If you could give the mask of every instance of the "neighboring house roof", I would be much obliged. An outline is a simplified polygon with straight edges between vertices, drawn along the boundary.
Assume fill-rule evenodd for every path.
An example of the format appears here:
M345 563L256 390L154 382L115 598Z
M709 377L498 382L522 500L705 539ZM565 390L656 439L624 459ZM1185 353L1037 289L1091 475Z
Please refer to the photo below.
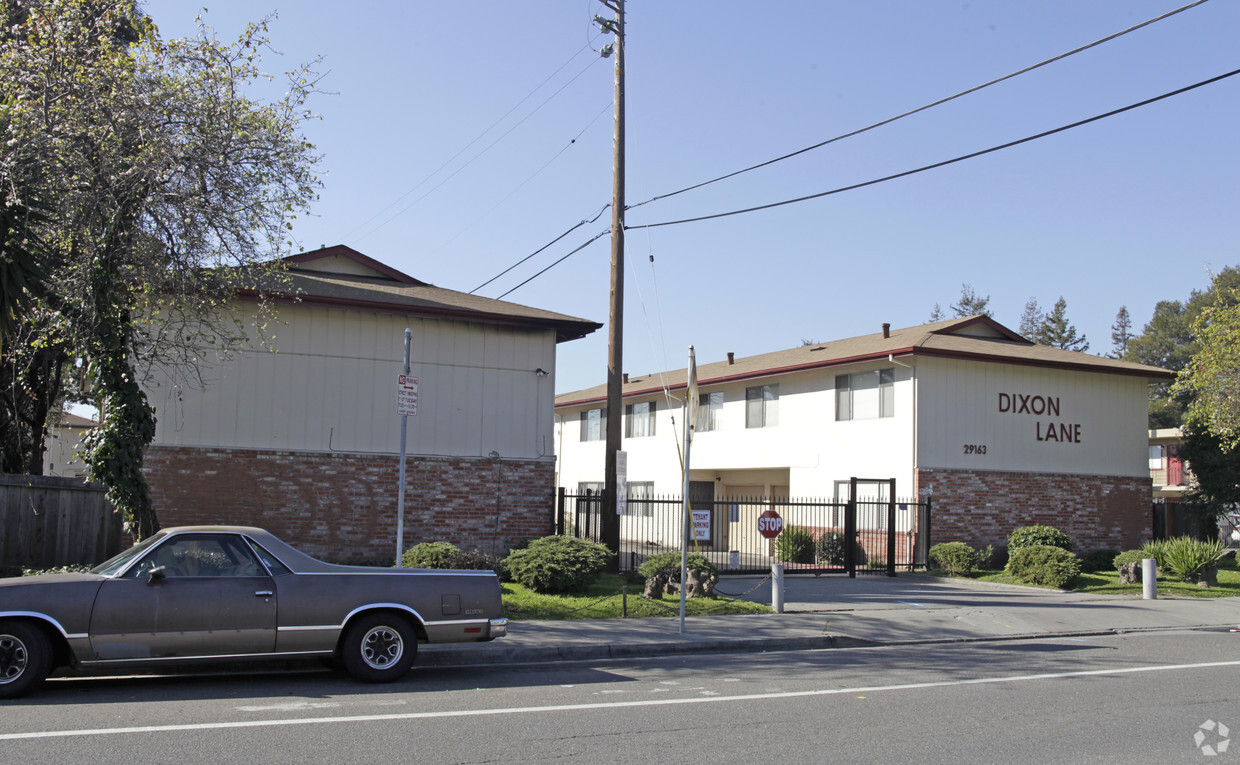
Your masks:
M420 317L454 319L473 322L555 329L557 342L580 338L600 328L600 323L539 309L442 288L420 281L370 258L344 245L337 245L285 258L292 290L282 289L276 300L295 300L300 303L396 313Z
M1034 344L989 317L972 316L882 332L726 361L697 366L699 385L704 386L788 374L794 372L897 358L932 357L1022 365L1141 377L1149 379L1171 379L1175 373L1160 368ZM623 396L637 396L661 391L665 383L670 390L686 388L687 368L630 380L622 388ZM556 407L606 401L606 384L556 396Z
M55 427L66 428L89 428L97 426L99 423L94 420L76 415L66 411L60 413Z

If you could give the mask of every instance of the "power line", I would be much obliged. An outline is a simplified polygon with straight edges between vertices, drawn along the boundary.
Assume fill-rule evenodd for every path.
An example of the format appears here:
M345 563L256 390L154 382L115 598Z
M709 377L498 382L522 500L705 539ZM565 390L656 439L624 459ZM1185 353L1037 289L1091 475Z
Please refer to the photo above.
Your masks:
M414 192L447 167L506 119L586 50L592 50L592 40L588 40L586 44L576 51L562 64L515 104L506 112L438 167L384 208L348 232L344 238L347 240L401 202L405 198ZM550 97L523 119L523 121L546 105ZM369 236L392 220L390 219L362 236ZM403 209L393 217L397 217L426 196L422 196L408 207ZM580 77L584 70L567 83L569 84ZM470 160L471 163L487 150L485 150ZM553 94L552 98L565 88L562 87ZM432 192L440 186L442 182L428 193ZM591 60L592 66L597 60Z
M603 206L593 218L583 220L561 234L529 255L521 259L503 271L472 290L468 294L473 294L516 268L558 242L573 231L582 226L597 220L611 205L607 204ZM516 287L500 296L501 298L517 288ZM545 269L534 276L540 275L549 269ZM521 287L530 280L516 286ZM557 264L566 258L562 258L555 263ZM595 240L591 239L587 244Z
M1209 0L1197 0L1187 5L1100 39L1012 73L941 99L912 110L773 159L668 193L656 196L625 208L632 209L653 202L671 197L774 164L825 146L892 123L1013 78L1097 46L1202 4Z
M522 181L505 196L485 212L481 214L434 250L429 253L426 257L433 257L500 207L531 181L545 170L570 148L575 145L576 141L604 114L611 109L611 104L609 103L593 118L566 144L540 167Z
M568 253L545 268L501 295L496 299L501 299L537 278L561 263L571 256L582 250L586 247L604 236L610 235L613 228L609 227Z
M759 206L697 217L643 225L625 226L627 230L653 228L714 219L764 210L819 198L861 188L939 168L1043 138L1148 105L1222 80L1240 74L1240 68L1192 85L1102 114L1034 135L915 169L823 192Z

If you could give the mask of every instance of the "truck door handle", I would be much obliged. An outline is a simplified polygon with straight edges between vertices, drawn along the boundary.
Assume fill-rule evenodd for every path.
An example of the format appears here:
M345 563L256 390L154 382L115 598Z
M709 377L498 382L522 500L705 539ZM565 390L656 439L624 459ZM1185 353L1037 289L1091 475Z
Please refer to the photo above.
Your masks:
M256 597L269 597L273 595L273 591L256 591L255 594Z

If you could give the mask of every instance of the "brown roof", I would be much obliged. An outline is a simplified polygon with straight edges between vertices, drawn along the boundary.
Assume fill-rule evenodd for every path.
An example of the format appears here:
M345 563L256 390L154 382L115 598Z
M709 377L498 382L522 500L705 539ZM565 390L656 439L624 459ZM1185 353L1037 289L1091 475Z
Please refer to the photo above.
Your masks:
M989 317L974 316L891 330L886 337L883 332L742 358L697 366L699 385L704 386L787 374L807 370L897 358L934 357L1033 366L1169 380L1175 374L1161 368L1034 344ZM637 396L660 391L665 383L670 390L683 389L687 386L687 368L630 379L622 388L623 397ZM556 407L605 401L607 392L604 384L583 390L561 394L556 397Z
M532 327L546 327L556 330L558 342L580 338L600 328L603 324L545 310L442 288L420 281L376 261L343 244L285 258L293 292L285 297L302 303L391 312L414 316L456 319L464 321ZM371 274L341 273L316 269L311 265L318 260L344 258L365 267Z

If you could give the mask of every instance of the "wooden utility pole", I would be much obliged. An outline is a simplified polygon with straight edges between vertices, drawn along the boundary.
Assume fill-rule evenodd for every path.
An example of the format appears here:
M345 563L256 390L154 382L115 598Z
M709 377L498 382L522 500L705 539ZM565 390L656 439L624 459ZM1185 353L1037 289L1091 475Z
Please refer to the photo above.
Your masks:
M610 24L603 23L605 29L610 27L615 36L614 135L612 225L606 437L605 498L600 525L601 542L616 554L612 566L617 571L619 563L620 520L617 514L619 493L626 489L618 484L616 457L621 448L623 417L622 388L623 368L624 250L625 169L624 79L625 75L624 20L624 0L601 0L616 15Z

